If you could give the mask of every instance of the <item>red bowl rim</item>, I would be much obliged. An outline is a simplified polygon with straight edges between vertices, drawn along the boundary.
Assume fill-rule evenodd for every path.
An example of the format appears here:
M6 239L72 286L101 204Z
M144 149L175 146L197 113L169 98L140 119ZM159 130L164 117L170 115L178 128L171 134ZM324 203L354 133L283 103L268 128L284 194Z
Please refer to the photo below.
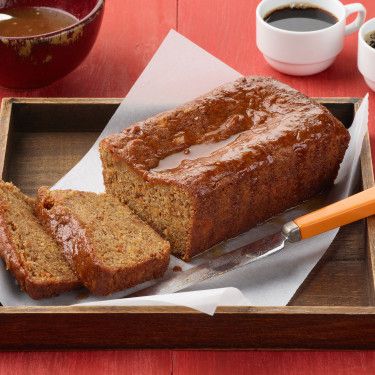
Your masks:
M13 41L18 40L22 41L29 40L44 40L54 36L67 33L76 28L82 25L86 25L96 18L96 17L100 12L104 6L105 0L98 0L96 4L90 13L86 16L77 22L65 28L54 31L49 33L33 35L34 36L19 36L15 37L1 36L0 34L0 41L8 40Z

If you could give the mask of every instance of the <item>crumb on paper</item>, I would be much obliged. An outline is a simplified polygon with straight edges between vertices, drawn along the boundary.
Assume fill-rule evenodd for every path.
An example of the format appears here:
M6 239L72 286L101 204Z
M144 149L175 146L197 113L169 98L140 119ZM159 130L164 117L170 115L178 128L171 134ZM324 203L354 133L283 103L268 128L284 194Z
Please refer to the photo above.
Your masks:
M174 266L173 268L173 272L181 272L182 270L183 269L179 266Z

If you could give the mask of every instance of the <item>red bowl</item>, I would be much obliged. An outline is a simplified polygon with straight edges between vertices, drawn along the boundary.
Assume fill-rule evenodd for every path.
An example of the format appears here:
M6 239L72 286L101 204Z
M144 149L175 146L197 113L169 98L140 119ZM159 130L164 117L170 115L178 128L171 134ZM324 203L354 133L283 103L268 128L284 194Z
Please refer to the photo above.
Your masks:
M47 85L71 72L83 61L90 51L98 35L104 11L104 0L2 0L0 4L0 10L8 9L17 6L42 6L61 9L70 13L78 19L77 23L61 30L45 34L28 37L0 37L0 85L11 88L35 88Z

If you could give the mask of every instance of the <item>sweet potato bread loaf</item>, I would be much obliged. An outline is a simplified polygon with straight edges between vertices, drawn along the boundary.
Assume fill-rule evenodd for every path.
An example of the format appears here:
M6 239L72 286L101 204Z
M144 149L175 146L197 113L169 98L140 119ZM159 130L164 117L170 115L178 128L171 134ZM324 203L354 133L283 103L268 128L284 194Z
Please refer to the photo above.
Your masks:
M65 256L84 284L92 293L99 295L106 295L135 285L151 279L161 277L167 268L169 262L170 244L164 240L150 227L141 220L116 198L107 194L99 194L76 191L51 191L42 186L38 192L35 211L41 221L63 247Z
M333 183L349 141L349 132L327 109L288 86L270 78L260 77L248 77L220 87L205 95L176 109L162 113L125 129L122 133L107 137L100 144L104 180L107 192L116 196L170 241L174 253L186 260L219 242L244 232L259 223L313 196Z
M43 228L33 213L33 200L23 195L14 185L0 181L0 255L7 267L15 277L20 287L34 299L50 297L72 289L81 285L77 277L65 259L58 244Z

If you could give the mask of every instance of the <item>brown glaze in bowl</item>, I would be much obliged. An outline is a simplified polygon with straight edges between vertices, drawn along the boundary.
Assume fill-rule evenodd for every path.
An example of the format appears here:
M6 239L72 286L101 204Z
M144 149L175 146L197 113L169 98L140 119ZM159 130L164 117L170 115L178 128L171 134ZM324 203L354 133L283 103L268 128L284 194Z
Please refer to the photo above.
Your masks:
M41 6L61 9L70 13L78 19L77 23L58 31L40 35L28 37L0 37L0 85L11 88L35 88L47 85L71 72L83 61L90 51L97 37L103 15L105 0L0 0L0 11L18 6Z

